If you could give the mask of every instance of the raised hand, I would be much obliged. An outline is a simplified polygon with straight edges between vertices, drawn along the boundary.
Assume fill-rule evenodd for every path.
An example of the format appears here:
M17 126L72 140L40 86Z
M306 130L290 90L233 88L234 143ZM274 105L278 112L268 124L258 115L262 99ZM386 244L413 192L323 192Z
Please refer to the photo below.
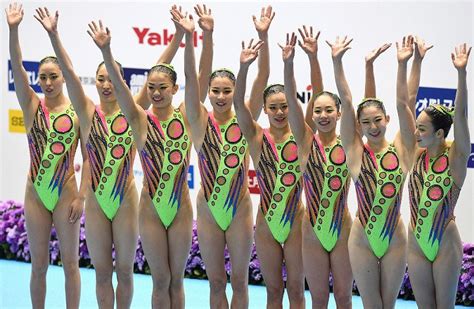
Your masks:
M354 39L348 39L346 35L344 38L340 38L338 35L334 43L330 43L330 42L326 40L326 42L331 48L331 53L333 60L340 60L345 53L345 52L351 48L349 45L352 41Z
M48 9L46 7L42 8L41 7L36 9L36 15L34 15L34 18L39 21L44 28L48 33L56 32L57 30L57 26L59 15L58 11L55 12L54 16L51 16Z
M416 36L414 41L415 47L415 58L419 59L423 59L427 51L431 49L433 46L434 45L430 45L428 46L425 41L421 38L417 36Z
M457 70L465 70L467 65L468 60L471 50L472 47L468 47L466 43L464 43L455 48L455 52L451 54L451 57L454 65Z
M177 33L181 32L182 33L183 31L181 27L179 25L173 18L173 11L180 15L182 17L183 17L188 13L183 13L182 8L181 6L173 5L171 6L170 12L172 16L172 20L175 26L176 30Z
M253 21L256 29L258 33L267 32L275 15L275 14L272 10L272 9L271 5L266 8L262 8L261 11L260 19L257 19L255 15L251 16L253 17Z
M212 32L214 28L214 19L212 15L211 16L211 11L210 7L209 10L204 3L202 6L198 4L194 8L196 15L199 17L198 22L199 27L204 31Z
M370 52L369 53L365 58L366 63L368 64L372 64L379 56L389 48L390 48L392 44L390 43L386 43L384 44L378 48L375 49Z
M247 47L245 47L245 43L246 42L242 41L242 49L240 57L240 63L243 64L250 65L258 56L258 52L264 43L264 42L260 40L254 44L253 43L254 39L251 39Z
M23 18L24 14L24 12L21 4L17 4L16 2L14 3L9 4L8 9L6 7L5 11L7 20L7 22L10 28L13 27L18 26L21 22Z
M106 47L110 46L111 39L111 35L110 31L108 27L104 27L101 20L99 20L99 24L97 26L97 23L93 21L92 22L88 24L90 30L87 30L87 32L92 38L96 44L100 49L104 49Z
M186 13L183 17L182 12L181 12L176 9L171 9L171 13L173 17L172 19L176 26L183 30L186 33L193 33L195 29L195 24L192 15Z
M400 62L406 62L412 57L414 50L414 40L413 36L410 35L403 38L401 43L397 42L396 41L397 55L397 60Z
M287 33L286 38L286 45L284 46L278 43L278 45L282 50L282 57L284 62L291 61L293 60L295 52L295 47L297 39L297 38L294 32L293 32L290 37L289 33Z
M302 29L298 28L301 37L301 41L298 41L299 45L308 56L313 55L317 55L318 49L318 45L317 41L319 37L320 33L320 31L317 32L315 36L313 36L313 28L311 25L309 28L309 33L307 28L304 24Z

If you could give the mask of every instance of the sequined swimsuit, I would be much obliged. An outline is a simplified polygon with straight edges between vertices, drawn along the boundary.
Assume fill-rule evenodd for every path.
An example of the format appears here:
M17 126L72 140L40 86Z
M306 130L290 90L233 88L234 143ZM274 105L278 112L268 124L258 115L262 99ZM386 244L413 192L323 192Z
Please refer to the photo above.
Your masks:
M30 169L29 176L38 194L46 209L52 212L57 204L66 180L74 174L73 163L78 141L78 128L74 125L75 112L71 104L64 112L58 113L50 113L47 109L43 100L41 100L38 107L33 123L33 125L27 135L30 157Z
M346 155L338 137L336 144L330 147L323 147L317 135L314 135L311 150L303 177L307 204L308 215L315 234L324 248L330 253L333 249L340 235L343 222L343 217L346 206L348 190L350 182L349 172L346 163Z
M159 121L151 111L147 111L147 136L145 146L139 153L145 177L145 186L154 205L160 219L167 229L172 223L180 207L182 198L182 190L186 185L189 163L189 159L191 143L188 136L182 115L179 109L175 109L172 116L167 121Z
M132 171L135 152L131 129L123 114L120 111L110 116L105 116L98 105L93 116L90 134L86 145L90 164L91 176L91 185L98 203L110 221L116 214L124 198L126 188Z
M416 239L425 256L432 262L436 259L444 231L449 222L454 219L454 209L461 189L453 182L449 165L449 148L447 148L444 153L436 158L429 158L427 151L423 151L418 157L415 164L409 179L409 187L411 218L411 225Z
M300 179L301 174L299 164L297 152L297 146L292 135L285 141L281 143L275 144L268 130L264 130L262 151L257 169L257 177L260 189L260 207L263 214L273 236L278 242L283 244L286 240L290 232L300 202L302 187Z
M391 144L384 152L378 153L374 153L367 144L364 147L361 169L359 177L355 184L358 203L358 210L357 215L361 223L365 230L371 248L375 255L379 258L383 257L388 248L399 218L402 187L405 177L402 171L395 147Z
M209 113L208 121L205 135L203 143L198 155L199 159L199 166L203 191L209 208L216 222L223 231L227 230L230 225L235 214L240 197L245 189L244 182L247 176L248 168L247 142L243 136L235 116L229 122L224 125L219 126L216 122L212 113Z

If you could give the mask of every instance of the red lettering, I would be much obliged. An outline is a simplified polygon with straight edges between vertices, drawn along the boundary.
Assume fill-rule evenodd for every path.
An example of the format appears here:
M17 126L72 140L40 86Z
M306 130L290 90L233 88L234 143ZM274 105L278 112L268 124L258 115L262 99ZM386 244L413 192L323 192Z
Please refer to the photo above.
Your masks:
M149 28L145 28L142 30L136 27L133 27L134 32L135 32L138 37L139 41L139 44L143 44L145 36L148 32L151 29Z
M248 173L249 191L252 194L260 194L260 189L258 184L258 180L256 175L256 171L254 170L249 170Z
M168 34L168 29L164 29L163 32L163 43L164 45L168 45L170 43L174 36L173 34Z

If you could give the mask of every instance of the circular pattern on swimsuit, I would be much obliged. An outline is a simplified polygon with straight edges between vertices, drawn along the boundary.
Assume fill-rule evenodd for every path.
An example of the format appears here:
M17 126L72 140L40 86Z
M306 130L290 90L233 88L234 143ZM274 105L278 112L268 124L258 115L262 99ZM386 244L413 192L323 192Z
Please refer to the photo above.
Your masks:
M389 151L385 153L381 160L381 164L382 168L388 171L393 171L397 169L399 165L398 159L395 153L391 151Z
M226 157L225 158L225 165L230 168L234 168L239 165L239 157L235 154L231 154Z
M242 136L243 136L239 126L237 123L232 123L227 129L225 133L225 138L229 143L234 144L239 142L242 138Z
M45 168L49 168L51 166L51 162L47 160L43 160L42 162L42 166Z
M113 158L117 159L117 160L122 158L125 153L125 148L121 145L115 145L111 150L111 154Z
M282 156L285 161L290 163L294 162L298 159L297 148L297 144L293 141L291 141L284 145L282 152Z
M445 178L443 182L443 183L445 186L449 186L451 183L451 179L449 178Z
M170 174L166 173L164 173L163 172L162 177L164 181L168 181L170 178Z
M219 185L221 185L225 184L226 180L226 178L222 176L219 176L216 180Z
M170 163L177 165L178 164L182 161L182 155L180 151L178 150L174 150L170 152L168 158Z
M169 124L167 129L167 133L168 137L175 140L180 138L184 133L184 129L182 123L177 119L173 119Z
M273 198L276 202L280 202L282 199L282 195L278 193L276 194L274 194Z
M433 172L437 173L438 174L445 172L448 167L448 160L447 156L443 155L438 158L437 158L432 167Z
M441 200L444 194L442 187L438 185L434 185L429 188L428 189L427 194L430 199L436 201Z
M291 186L295 183L296 179L296 175L291 172L288 172L284 174L281 179L282 183L286 186Z
M419 212L421 217L427 217L428 213L429 212L425 209L420 209L420 210Z
M389 182L384 184L381 189L382 195L386 198L392 198L396 193L396 189L394 184Z
M324 198L321 200L321 204L324 208L328 208L330 205L330 201L328 199Z
M341 145L336 145L332 150L330 153L329 157L332 162L337 165L341 165L345 163L346 159L345 153Z
M72 129L73 125L73 121L69 115L63 114L55 119L53 123L53 129L58 132L61 133L66 133L70 131Z
M373 208L373 212L377 215L380 215L381 214L383 209L381 208L383 207L381 207L377 205L378 206L374 206Z
M108 176L110 176L112 173L112 169L111 167L108 167L104 168L104 174Z
M65 147L63 143L59 142L55 142L51 144L50 149L52 153L58 155L62 154L65 150Z
M340 177L336 175L336 176L331 177L329 180L329 185L331 189L335 191L339 190L342 186L342 181Z
M126 119L123 115L118 115L113 121L111 125L111 129L114 134L120 135L125 133L128 129L129 125Z

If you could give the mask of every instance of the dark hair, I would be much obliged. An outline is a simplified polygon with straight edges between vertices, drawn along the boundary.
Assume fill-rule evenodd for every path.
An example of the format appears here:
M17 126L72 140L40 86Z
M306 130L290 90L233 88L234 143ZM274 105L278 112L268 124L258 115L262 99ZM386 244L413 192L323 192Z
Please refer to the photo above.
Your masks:
M430 118L435 131L435 132L442 128L444 132L444 137L446 138L448 134L453 123L453 115L452 117L453 110L446 107L442 105L436 104L432 104L425 108L424 111Z
M210 74L209 81L209 87L210 87L212 80L218 77L222 77L227 78L230 80L235 87L236 79L235 74L229 69L225 68L221 68L214 71Z
M176 83L177 79L177 74L174 68L171 64L163 63L161 63L154 66L149 70L148 75L149 76L153 73L164 73L169 76L169 77L173 84L173 87Z
M264 104L266 104L266 101L269 96L275 94L283 92L284 94L284 85L282 84L272 84L270 85L269 85L264 89L263 94Z
M359 121L362 110L367 107L374 106L382 111L385 116L386 116L386 111L384 105L384 104L381 100L374 98L366 98L360 103L359 104L357 108L357 118Z
M341 101L337 94L327 91L322 91L315 94L313 94L313 98L312 99L314 103L319 97L325 95L331 98L334 102L336 106L336 108L338 112L340 111Z
M122 77L123 79L124 77L124 71L122 65L117 61L115 61L115 62L119 68L120 73ZM96 72L96 77L98 73L101 66L105 64L103 60L98 66Z
M58 57L52 56L47 56L42 59L41 59L39 63L39 67L40 67L44 64L49 63L53 63L60 67L59 62L57 58Z

